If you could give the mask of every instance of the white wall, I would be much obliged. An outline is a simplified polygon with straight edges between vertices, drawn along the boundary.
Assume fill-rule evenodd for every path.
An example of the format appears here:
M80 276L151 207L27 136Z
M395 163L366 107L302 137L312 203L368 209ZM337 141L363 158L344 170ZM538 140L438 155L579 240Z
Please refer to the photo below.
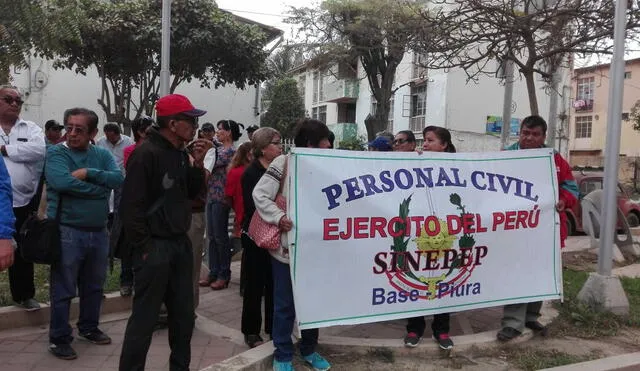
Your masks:
M64 110L73 107L84 107L94 110L98 115L102 126L106 121L106 117L102 109L97 103L100 93L101 82L95 69L88 70L86 77L69 70L54 70L50 61L31 58L31 70L22 70L12 74L13 84L17 86L23 94L26 103L23 107L22 118L33 121L43 126L48 119L55 119L62 122ZM207 110L207 114L200 119L200 123L208 121L215 122L222 119L232 119L247 126L259 123L259 117L254 114L256 88L252 85L243 90L230 86L217 89L201 88L197 80L190 83L184 83L176 89L176 93L187 95L196 107Z

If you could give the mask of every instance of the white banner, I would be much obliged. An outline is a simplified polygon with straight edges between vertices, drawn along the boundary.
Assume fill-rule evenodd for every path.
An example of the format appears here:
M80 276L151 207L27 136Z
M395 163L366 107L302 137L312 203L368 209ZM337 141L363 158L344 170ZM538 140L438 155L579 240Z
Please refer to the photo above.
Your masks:
M422 153L358 152L330 150L295 149L289 164L290 195L288 209L295 226L288 236L292 246L290 264L297 318L301 329L372 322L518 303L562 298L562 275L560 255L559 217L555 209L558 194L556 171L552 149L511 151L488 153Z

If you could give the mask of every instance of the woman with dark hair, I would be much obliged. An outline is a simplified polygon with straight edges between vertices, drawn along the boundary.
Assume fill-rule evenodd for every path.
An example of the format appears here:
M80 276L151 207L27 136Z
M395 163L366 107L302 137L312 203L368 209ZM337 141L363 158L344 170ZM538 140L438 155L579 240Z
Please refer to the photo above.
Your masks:
M131 129L133 133L134 137L134 144L127 147L123 150L124 167L126 168L127 161L134 149L145 139L148 128L152 126L154 122L152 118L147 116L143 116L134 120L131 125Z
M424 140L423 147L423 151L428 152L441 152L456 153L455 147L451 141L451 133L445 128L434 126L428 126L423 129L423 136ZM450 313L434 314L431 327L434 340L438 343L439 347L444 350L452 349L454 344L449 336L450 326ZM419 317L409 318L406 328L407 334L404 339L405 346L410 347L416 347L420 341L424 333L426 326L424 316Z
M445 128L437 126L428 126L423 129L423 136L424 140L423 145L423 151L428 152L444 152L455 153L456 149L454 145L451 140L451 135L449 131Z
M201 286L209 286L214 290L221 290L227 288L230 280L231 274L230 266L231 262L231 247L228 232L228 224L230 205L225 201L224 189L227 177L227 169L236 151L234 144L241 136L240 125L232 120L222 120L217 123L216 138L218 143L215 148L215 161L212 166L208 180L208 188L206 212L207 222L207 234L209 238L209 275L207 280L200 281Z
M235 214L234 225L232 237L239 239L241 234L241 227L243 218L244 210L243 204L242 189L240 181L242 175L248 164L253 160L252 147L251 142L245 142L239 146L228 168L227 178L224 191L227 202L233 209Z
M265 127L256 130L252 136L253 154L254 159L244 172L241 179L244 208L242 241L243 248L241 281L244 277L244 286L241 330L244 335L245 343L252 348L265 342L260 335L262 324L262 298L264 295L264 329L266 334L272 334L273 314L273 281L270 255L268 251L257 246L253 240L246 234L255 211L255 206L252 194L255 187L273 160L282 154L281 137L278 131L269 127Z
M279 192L286 199L289 194L289 186L286 180L288 156L282 155L273 160L253 191L253 198L257 211L264 221L278 226L281 231L281 246L276 250L270 250L274 289L274 313L272 337L275 349L274 354L273 371L285 371L293 370L292 361L294 348L291 337L296 316L293 295L289 264L289 244L286 233L292 229L293 224L286 212L279 208L275 201ZM330 148L329 136L330 132L327 126L318 120L308 119L303 119L296 125L294 142L296 147ZM299 347L302 358L316 370L329 370L330 364L315 351L318 340L319 329L301 330L301 339L299 343Z

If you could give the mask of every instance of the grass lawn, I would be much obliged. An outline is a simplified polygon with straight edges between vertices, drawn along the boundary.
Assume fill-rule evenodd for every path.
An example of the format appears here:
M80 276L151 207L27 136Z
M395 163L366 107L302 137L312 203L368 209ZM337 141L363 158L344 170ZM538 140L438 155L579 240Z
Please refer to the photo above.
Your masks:
M49 302L49 265L35 265L35 272L34 270L36 293L35 299L40 302ZM8 270L0 272L0 307L5 306L14 305L11 296L9 283ZM104 287L106 293L115 291L119 291L120 262L117 259L114 263L114 268L112 273L107 267L107 276Z
M587 338L615 335L622 326L640 327L640 278L622 278L621 282L630 304L630 312L628 318L623 318L607 312L601 312L595 311L577 300L578 293L588 278L589 272L574 270L565 268L563 272L564 290L564 303L557 303L556 306L560 313L558 317L550 328L553 333L561 336L566 335Z

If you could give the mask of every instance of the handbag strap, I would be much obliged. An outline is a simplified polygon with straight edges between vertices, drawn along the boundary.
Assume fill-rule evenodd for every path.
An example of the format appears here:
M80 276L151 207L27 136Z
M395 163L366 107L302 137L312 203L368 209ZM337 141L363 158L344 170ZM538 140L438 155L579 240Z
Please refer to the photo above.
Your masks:
M282 194L284 186L284 183L288 174L288 154L285 158L284 168L283 169L279 187L278 194Z

